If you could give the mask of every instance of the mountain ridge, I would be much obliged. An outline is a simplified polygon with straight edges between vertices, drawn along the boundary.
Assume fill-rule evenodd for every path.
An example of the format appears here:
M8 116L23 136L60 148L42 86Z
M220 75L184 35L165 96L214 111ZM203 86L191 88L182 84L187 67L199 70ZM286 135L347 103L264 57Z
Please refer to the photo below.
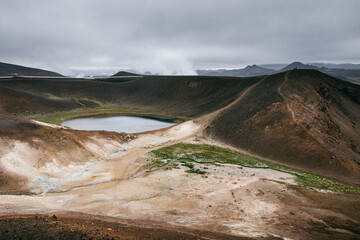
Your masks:
M238 69L224 70L226 69L218 70L197 70L198 75L211 76L221 76L242 77L251 77L256 76L267 75L275 73L276 71L269 69L264 68L254 64L253 65L249 65L246 67L242 69Z
M213 76L228 76L239 77L256 76L269 75L283 72L295 69L312 69L317 70L326 74L334 76L342 79L348 81L358 84L360 84L360 69L351 69L345 68L347 69L335 68L328 68L324 66L320 67L316 65L306 64L297 61L289 64L285 66L282 64L273 64L277 70L261 67L262 66L252 65L261 69L261 71L254 71L250 65L242 69L238 69L226 70L222 69L216 70L199 70L196 72L200 75ZM271 64L266 66L272 66Z

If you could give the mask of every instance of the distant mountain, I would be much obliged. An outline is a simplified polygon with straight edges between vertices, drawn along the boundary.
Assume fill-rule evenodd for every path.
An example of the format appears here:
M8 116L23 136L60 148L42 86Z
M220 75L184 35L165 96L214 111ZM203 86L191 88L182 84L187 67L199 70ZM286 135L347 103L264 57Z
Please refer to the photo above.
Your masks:
M124 71L120 71L112 76L115 76L113 77L118 76L142 76L142 75L129 72Z
M275 70L277 71L283 68L289 64L262 64L258 66L261 66L259 67Z
M62 77L64 76L60 74L55 72L43 70L41 69L31 68L17 65L5 63L0 62L0 76L41 76L58 77Z
M304 64L300 62L294 62L290 64L279 70L279 72L283 72L295 69L317 69L318 71L318 67L311 65Z
M355 70L360 70L360 64L344 63L340 64L326 63L316 62L312 62L314 63L307 63L306 65L314 66L319 68L323 68L323 67L331 69L341 69L352 70L357 69ZM265 68L272 69L277 71L287 66L289 64L261 64L260 67Z
M318 69L320 71L329 75L331 75L357 84L360 84L360 70L356 69L335 69L337 68L332 69L324 68L325 67Z
M270 75L276 73L284 72L289 71L295 69L314 69L322 72L342 79L348 81L360 84L360 69L336 68L331 68L323 67L330 64L324 64L317 63L316 65L310 64L305 64L297 61L292 63L288 65L282 64L267 64L259 66L254 64L255 65L249 65L242 69L234 69L228 70L224 69L210 70L197 70L198 75L209 76L220 76L243 77L249 77L266 75ZM331 64L329 65L333 67L338 66L351 67L357 67L357 64ZM263 67L267 66L268 68Z
M283 72L295 69L314 69L322 72L342 79L345 80L359 84L360 82L360 69L349 69L333 68L321 67L313 65L308 64L304 64L300 62L294 62L279 70L278 72Z
M268 75L272 74L276 72L275 70L263 68L258 66L254 64L255 65L249 65L246 67L242 69L236 69L228 70L224 69L214 70L197 70L198 75L213 76L221 76L242 77L250 77L255 76Z
M341 64L323 63L308 63L311 65L321 68L326 67L324 68L337 69L356 70L360 70L360 64L356 64L348 63Z

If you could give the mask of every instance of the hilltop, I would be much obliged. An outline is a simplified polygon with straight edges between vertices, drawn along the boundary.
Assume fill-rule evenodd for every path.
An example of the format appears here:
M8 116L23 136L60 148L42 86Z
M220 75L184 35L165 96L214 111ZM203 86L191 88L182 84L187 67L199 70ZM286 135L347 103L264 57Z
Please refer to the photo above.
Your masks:
M279 70L278 72L284 72L295 69L317 69L317 67L315 66L304 64L300 62L294 62L290 64Z
M122 76L120 77L127 76L142 76L140 74L136 74L131 72L121 71L118 72L112 76Z

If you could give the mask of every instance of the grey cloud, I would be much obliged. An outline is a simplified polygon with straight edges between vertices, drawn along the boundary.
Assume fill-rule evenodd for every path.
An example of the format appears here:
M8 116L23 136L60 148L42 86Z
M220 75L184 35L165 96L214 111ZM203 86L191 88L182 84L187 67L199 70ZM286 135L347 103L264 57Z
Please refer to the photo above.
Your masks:
M51 69L66 73L70 68L123 69L134 69L168 74L176 72L186 74L194 73L194 68L237 67L254 63L267 63L288 62L296 60L305 61L360 62L360 31L358 25L360 18L357 12L360 7L360 1L356 0L301 0L196 0L133 0L129 1L111 0L80 0L76 1L66 0L61 1L49 0L2 0L0 11L0 61L9 62Z

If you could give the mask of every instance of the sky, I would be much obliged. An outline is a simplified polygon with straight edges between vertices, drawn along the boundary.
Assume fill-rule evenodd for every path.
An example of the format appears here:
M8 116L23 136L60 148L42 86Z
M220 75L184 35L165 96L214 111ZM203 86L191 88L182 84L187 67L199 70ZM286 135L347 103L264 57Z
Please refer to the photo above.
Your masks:
M102 73L108 74L121 70L133 70L141 73L148 72L162 74L194 74L196 69L239 68L252 64L303 62L360 63L360 0L354 0L133 0L0 0L0 61L52 70L63 74Z

